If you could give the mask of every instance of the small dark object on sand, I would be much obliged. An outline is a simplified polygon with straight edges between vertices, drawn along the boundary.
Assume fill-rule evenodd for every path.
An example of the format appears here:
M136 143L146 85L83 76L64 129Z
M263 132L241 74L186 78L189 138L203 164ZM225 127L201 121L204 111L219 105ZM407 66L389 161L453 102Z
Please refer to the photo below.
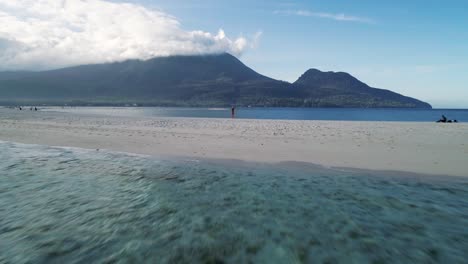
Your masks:
M447 122L447 118L443 115L442 115L441 119L440 119L436 122L441 123L446 123Z
M453 120L449 120L443 115L442 114L442 118L435 122L440 123L457 123L459 122L455 119Z

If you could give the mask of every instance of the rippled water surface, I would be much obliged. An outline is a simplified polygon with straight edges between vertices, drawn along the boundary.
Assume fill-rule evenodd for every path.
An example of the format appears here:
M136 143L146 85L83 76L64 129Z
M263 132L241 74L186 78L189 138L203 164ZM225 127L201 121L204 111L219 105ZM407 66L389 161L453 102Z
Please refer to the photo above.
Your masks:
M296 164L265 165L229 162L166 160L120 153L64 148L57 148L0 142L0 263L105 263L109 262L154 263L413 263L465 263L468 259L468 181L464 178L442 178L394 175L379 173L328 169Z

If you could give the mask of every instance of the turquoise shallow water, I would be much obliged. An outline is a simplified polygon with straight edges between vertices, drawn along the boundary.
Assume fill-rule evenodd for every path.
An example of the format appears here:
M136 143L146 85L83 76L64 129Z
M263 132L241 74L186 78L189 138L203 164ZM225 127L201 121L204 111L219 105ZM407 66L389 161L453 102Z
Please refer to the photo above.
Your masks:
M466 263L468 259L468 179L427 177L389 173L328 169L309 165L295 164L268 165L230 162L167 160L121 153L30 145L0 142L0 263L107 263L111 262L132 263L416 263Z
M462 123L468 121L468 109L375 109L353 108L245 108L241 107L236 109L236 118L245 119L274 119L297 120L330 120L353 121L389 121L434 122L440 119L442 115L446 115L448 119L455 119ZM194 108L172 107L76 107L70 108L52 107L41 110L50 111L67 112L79 114L91 114L115 116L136 117L180 117L203 118L231 118L231 108Z

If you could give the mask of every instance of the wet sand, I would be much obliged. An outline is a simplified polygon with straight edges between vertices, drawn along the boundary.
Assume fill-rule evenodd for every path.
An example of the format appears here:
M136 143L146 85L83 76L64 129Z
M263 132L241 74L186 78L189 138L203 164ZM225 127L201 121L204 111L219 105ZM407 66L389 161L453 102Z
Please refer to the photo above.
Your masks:
M468 176L468 123L449 124L398 122L313 121L261 120L176 118L137 118L104 116L38 111L40 112L21 111L2 108L0 112L0 140L43 145L79 147L93 149L104 149L149 155L217 159L233 159L257 162L275 163L288 161L313 163L329 167L345 167L376 170L390 170L449 176Z

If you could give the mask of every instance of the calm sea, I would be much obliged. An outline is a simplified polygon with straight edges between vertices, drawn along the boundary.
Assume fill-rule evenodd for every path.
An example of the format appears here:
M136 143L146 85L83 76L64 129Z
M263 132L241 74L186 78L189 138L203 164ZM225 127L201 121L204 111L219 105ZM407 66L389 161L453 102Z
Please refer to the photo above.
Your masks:
M19 144L0 141L0 263L263 263L466 263L468 256L468 178L460 178L401 175L379 172L330 169L304 164L284 164L274 165L194 160L167 160L113 152Z
M443 114L449 119L455 119L460 122L464 122L468 121L468 109L433 109L429 110L425 109L359 109L353 108L349 109L343 108L236 108L236 118L261 119L277 119L300 120L333 120L356 121L403 121L432 122L438 120ZM185 108L153 107L78 107L76 108L47 108L47 110L91 114L100 114L117 116L144 117L184 117L217 118L231 118L231 108Z

